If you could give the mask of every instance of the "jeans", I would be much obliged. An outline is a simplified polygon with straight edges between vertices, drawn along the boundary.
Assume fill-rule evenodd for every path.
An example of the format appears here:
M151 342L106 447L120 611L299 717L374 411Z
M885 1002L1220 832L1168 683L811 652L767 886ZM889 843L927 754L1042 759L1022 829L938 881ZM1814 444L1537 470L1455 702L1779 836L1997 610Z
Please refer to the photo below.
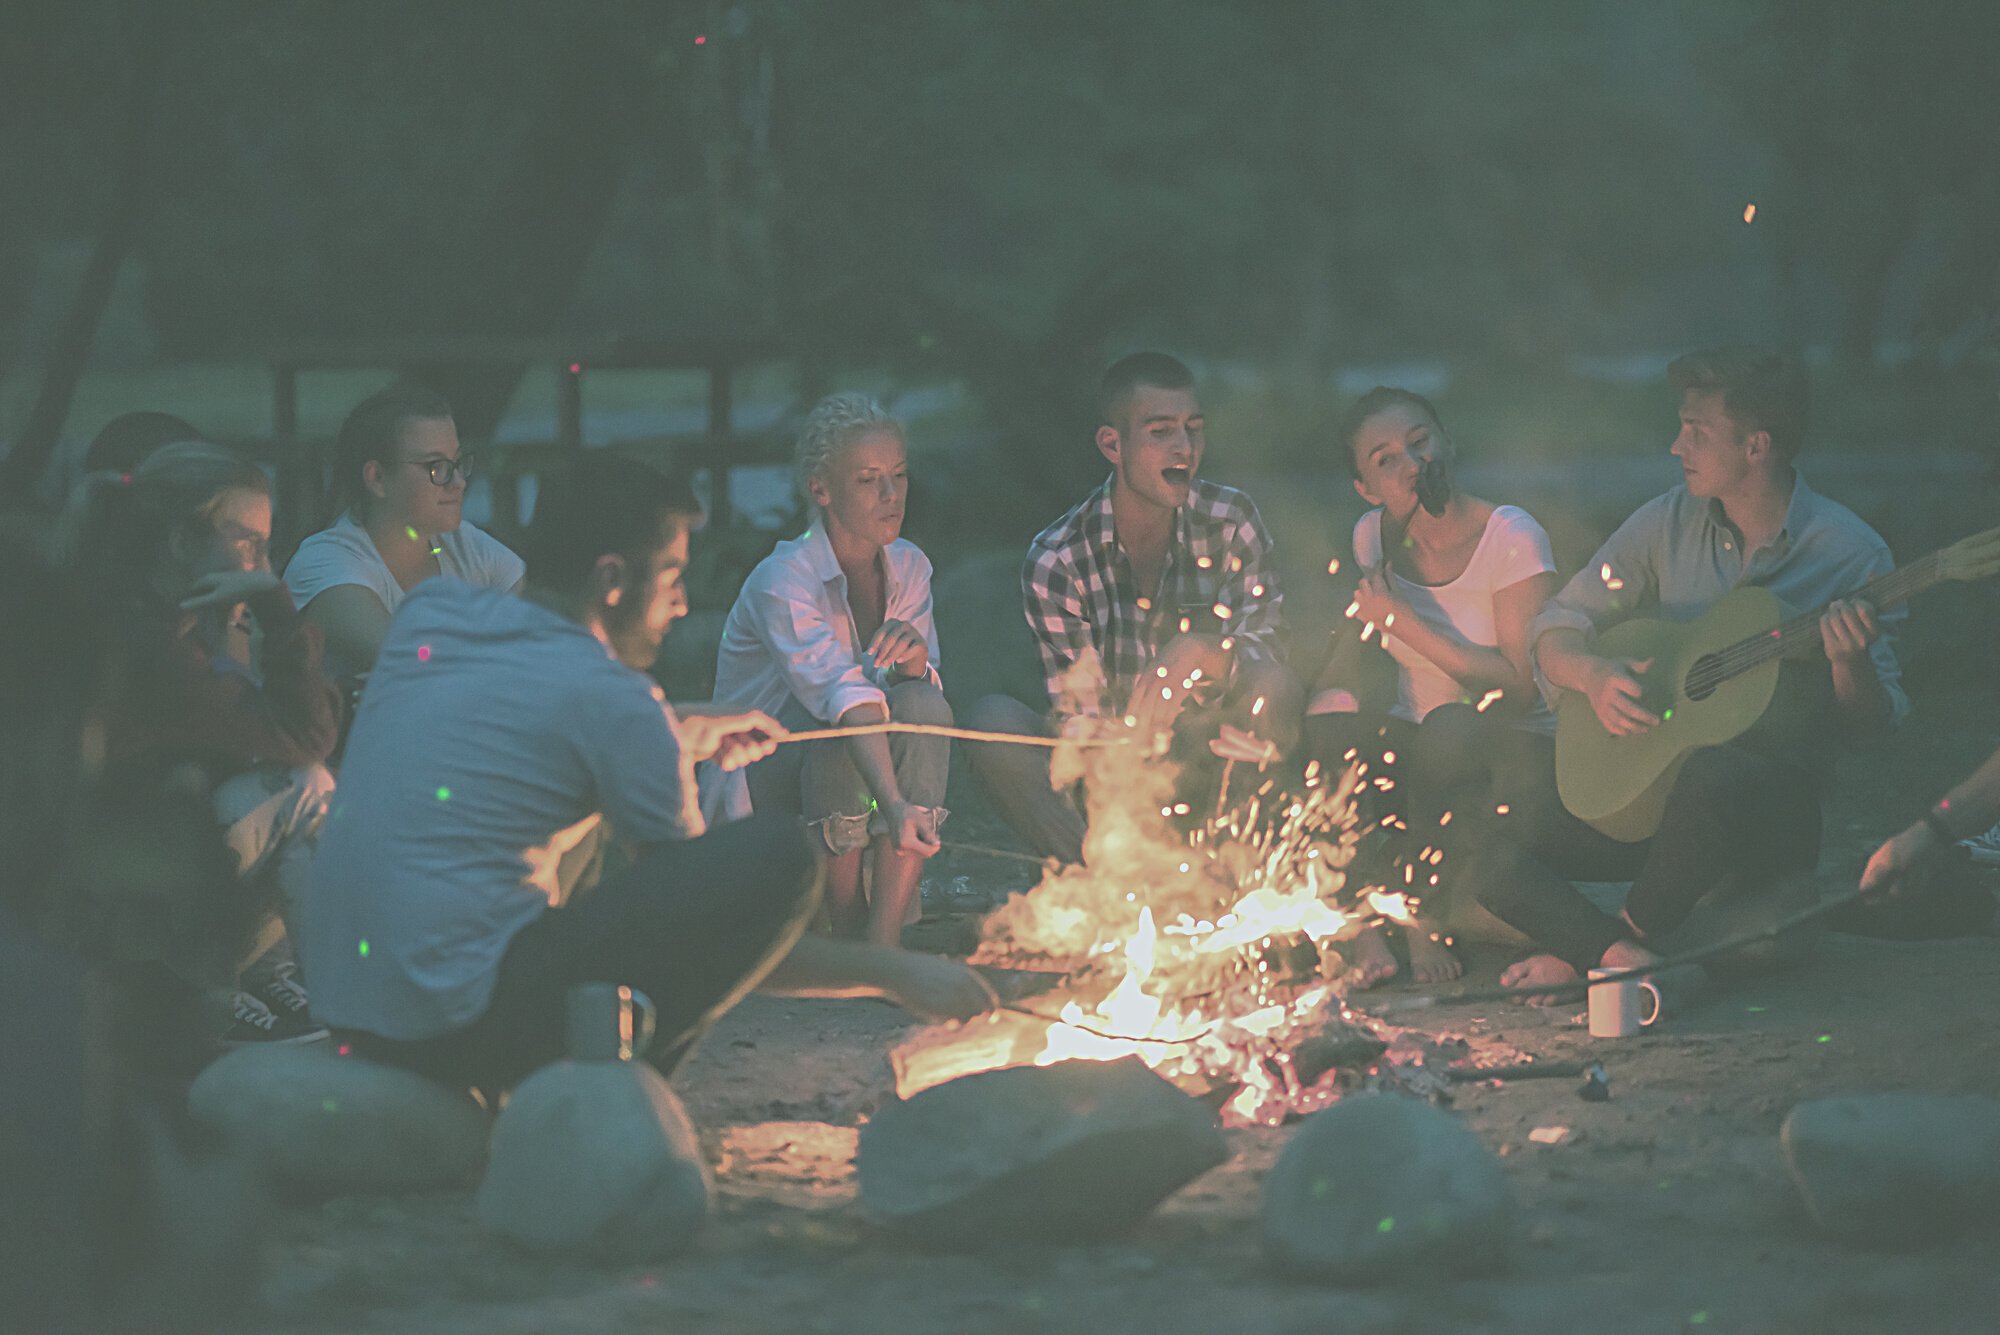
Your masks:
M239 880L256 881L267 877L277 893L279 913L295 950L311 859L335 789L335 779L325 767L317 764L291 768L271 765L259 766L227 778L215 787L211 802L225 841L234 856ZM276 930L265 934L263 945L268 946ZM253 956L263 951L253 947Z
M689 841L652 845L630 866L518 931L501 959L494 993L485 1012L469 1026L438 1038L398 1042L350 1030L337 1036L364 1057L422 1072L452 1085L496 1092L510 1088L535 1070L565 1056L567 995L573 986L594 981L630 986L650 999L657 1010L657 1035L643 1057L669 1075L711 1025L756 986L796 943L818 906L819 868L791 813L762 812Z

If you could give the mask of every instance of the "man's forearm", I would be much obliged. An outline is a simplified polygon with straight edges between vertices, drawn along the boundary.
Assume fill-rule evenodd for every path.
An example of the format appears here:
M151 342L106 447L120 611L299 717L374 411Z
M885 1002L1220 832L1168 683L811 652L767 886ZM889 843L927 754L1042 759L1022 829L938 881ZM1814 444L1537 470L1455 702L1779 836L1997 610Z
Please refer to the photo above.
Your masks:
M1887 726L1893 717L1893 701L1874 669L1872 660L1863 659L1857 666L1833 662L1833 682L1836 705L1842 719L1852 731L1871 732Z
M1547 631L1535 642L1531 656L1550 683L1559 688L1583 692L1588 692L1591 675L1598 660L1583 632L1570 627L1559 627Z

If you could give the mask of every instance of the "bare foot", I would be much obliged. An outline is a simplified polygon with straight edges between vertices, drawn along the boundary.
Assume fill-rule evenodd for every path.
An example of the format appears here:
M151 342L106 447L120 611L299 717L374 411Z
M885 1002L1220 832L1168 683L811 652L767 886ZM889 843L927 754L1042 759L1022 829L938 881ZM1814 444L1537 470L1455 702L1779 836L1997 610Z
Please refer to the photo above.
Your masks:
M1599 967L1607 969L1627 969L1638 968L1658 962L1659 956L1630 940L1620 939L1607 948L1599 962Z
M1436 938L1420 926L1404 928L1404 936L1410 959L1411 972L1417 981L1423 983L1435 983L1453 980L1463 975L1463 966L1454 954Z
M1357 989L1364 990L1393 977L1398 971L1399 966L1381 930L1375 927L1367 927L1351 943L1351 973Z
M1555 1004L1557 999L1545 993L1535 994L1534 988L1576 982L1580 976L1574 967L1554 955L1540 954L1518 961L1502 972L1500 982L1503 987L1521 989L1525 994L1522 999L1530 1004L1544 1006Z

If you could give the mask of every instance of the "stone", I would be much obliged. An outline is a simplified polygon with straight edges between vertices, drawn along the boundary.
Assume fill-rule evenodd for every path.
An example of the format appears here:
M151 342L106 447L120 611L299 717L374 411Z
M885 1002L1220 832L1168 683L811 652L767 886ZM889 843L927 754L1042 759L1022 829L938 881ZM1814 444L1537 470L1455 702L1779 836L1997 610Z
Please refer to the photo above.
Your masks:
M1813 1225L1828 1235L1890 1247L1914 1245L2000 1221L2000 1099L1891 1092L1812 1100L1795 1106L1782 1124L1781 1142L1788 1167Z
M1287 1274L1339 1283L1363 1283L1386 1279L1415 1267L1466 1274L1494 1269L1503 1261L1511 1204L1510 1192L1497 1158L1451 1115L1431 1105L1395 1095L1374 1093L1351 1096L1301 1122L1262 1185L1259 1220L1267 1255Z
M564 1060L541 1069L514 1090L495 1126L490 1164L476 1201L479 1220L487 1230L534 1250L579 1255L616 1265L671 1258L691 1245L710 1216L713 1181L692 1122L663 1075L646 1063L606 1060Z
M860 1134L857 1167L862 1205L875 1220L926 1245L955 1250L1023 1243L1092 1241L1118 1233L1138 1223L1170 1194L1228 1157L1215 1115L1132 1057L1111 1062L1075 1061L983 1071L934 1086L882 1109Z
M264 1045L240 1048L211 1063L196 1079L189 1093L190 1118L248 1154L274 1191L282 1195L318 1198L344 1194L393 1194L462 1185L475 1179L486 1158L490 1119L474 1097L412 1072L339 1054L328 1044Z

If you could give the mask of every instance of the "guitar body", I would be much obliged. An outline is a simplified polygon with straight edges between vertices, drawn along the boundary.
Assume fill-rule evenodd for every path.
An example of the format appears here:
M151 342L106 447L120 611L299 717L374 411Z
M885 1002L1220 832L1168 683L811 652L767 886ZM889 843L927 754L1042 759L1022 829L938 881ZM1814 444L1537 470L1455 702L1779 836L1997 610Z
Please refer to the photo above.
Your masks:
M1619 624L1598 636L1593 650L1606 657L1654 660L1643 676L1646 706L1664 719L1658 727L1638 736L1616 737L1605 731L1584 694L1567 691L1559 704L1556 752L1558 791L1567 810L1609 837L1633 843L1656 832L1672 785L1690 752L1733 740L1758 722L1770 705L1778 685L1781 665L1775 658L1721 682L1698 699L1688 693L1689 672L1705 659L1743 641L1775 631L1791 612L1767 589L1747 586L1731 591L1692 623L1637 619Z

